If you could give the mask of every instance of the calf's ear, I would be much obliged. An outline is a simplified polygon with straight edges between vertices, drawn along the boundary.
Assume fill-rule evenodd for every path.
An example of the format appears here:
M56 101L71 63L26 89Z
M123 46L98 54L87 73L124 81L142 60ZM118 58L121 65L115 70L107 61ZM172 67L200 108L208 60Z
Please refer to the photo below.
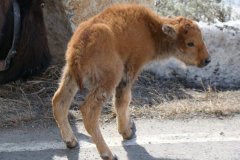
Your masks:
M174 26L167 24L163 24L162 29L163 33L169 36L173 39L176 39L177 37L177 32Z

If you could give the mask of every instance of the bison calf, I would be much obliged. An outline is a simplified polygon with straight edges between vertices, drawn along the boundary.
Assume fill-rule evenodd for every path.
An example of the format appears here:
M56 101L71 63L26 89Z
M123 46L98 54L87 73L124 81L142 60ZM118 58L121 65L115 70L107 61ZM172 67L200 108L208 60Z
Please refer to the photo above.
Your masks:
M72 148L77 145L77 141L69 124L68 117L68 111L72 100L78 89L85 87L90 90L84 102L80 107L85 127L87 131L92 137L103 160L112 160L117 158L110 150L104 140L99 127L99 118L102 106L109 96L114 93L114 102L117 114L118 130L124 139L131 139L135 133L135 127L133 121L130 119L128 106L131 100L131 88L133 83L144 64L156 59L164 59L172 56L177 58L189 65L195 65L201 68L210 62L208 53L202 38L201 32L196 23L183 17L169 18L161 17L144 7L137 5L116 5L107 9L101 13L82 23L79 26L69 42L66 54L66 64L64 69L59 87L54 96L52 101L54 117L59 127L63 139L68 148Z

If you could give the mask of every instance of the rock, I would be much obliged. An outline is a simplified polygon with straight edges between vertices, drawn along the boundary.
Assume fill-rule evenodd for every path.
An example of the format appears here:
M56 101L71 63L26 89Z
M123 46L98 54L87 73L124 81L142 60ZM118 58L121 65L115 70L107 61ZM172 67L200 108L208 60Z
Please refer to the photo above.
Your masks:
M53 64L63 63L65 59L65 53L67 44L72 34L72 30L65 11L65 8L61 2L62 1L56 0L48 0L46 1L45 2L45 6L43 10L44 12L44 19L47 31L48 37L48 41L51 53L53 56Z
M87 19L92 16L93 16L102 11L107 7L113 4L118 3L139 3L153 8L154 4L154 0L82 0L80 3L79 0L61 0L66 7L67 9L68 16L70 20L73 31L75 29L79 23Z

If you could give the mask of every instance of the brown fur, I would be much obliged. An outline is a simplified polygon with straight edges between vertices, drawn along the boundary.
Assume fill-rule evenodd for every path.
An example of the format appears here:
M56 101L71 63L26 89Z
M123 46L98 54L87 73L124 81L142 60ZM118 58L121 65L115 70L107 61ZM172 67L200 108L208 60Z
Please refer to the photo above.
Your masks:
M79 88L88 87L89 93L80 109L82 113L85 127L88 132L92 137L102 158L111 160L116 158L111 152L104 140L100 131L98 121L101 111L101 106L114 91L115 94L114 101L117 114L118 124L118 130L125 140L133 137L134 133L134 123L130 120L128 106L131 100L131 88L133 83L144 64L153 60L166 58L173 56L190 65L204 66L208 61L209 56L203 41L200 30L196 24L192 21L183 17L169 18L160 17L144 7L136 5L115 5L85 22L80 25L70 40L66 54L66 64L59 87L53 98L53 110L54 116L59 127L63 138L68 147L75 147L77 142L68 121L68 110L74 96Z

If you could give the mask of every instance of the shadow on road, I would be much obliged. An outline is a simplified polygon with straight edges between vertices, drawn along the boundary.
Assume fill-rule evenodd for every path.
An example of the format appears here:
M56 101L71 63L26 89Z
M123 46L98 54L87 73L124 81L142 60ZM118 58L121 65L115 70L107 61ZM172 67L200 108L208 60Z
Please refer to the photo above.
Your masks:
M140 160L177 160L175 159L166 158L160 157L154 157L148 153L148 152L143 146L139 145L136 143L134 144L136 145L130 145L128 146L123 144L126 142L123 142L122 145L125 150L127 153L128 160L137 160L135 159ZM137 139L130 140L133 142L136 142L136 140Z

